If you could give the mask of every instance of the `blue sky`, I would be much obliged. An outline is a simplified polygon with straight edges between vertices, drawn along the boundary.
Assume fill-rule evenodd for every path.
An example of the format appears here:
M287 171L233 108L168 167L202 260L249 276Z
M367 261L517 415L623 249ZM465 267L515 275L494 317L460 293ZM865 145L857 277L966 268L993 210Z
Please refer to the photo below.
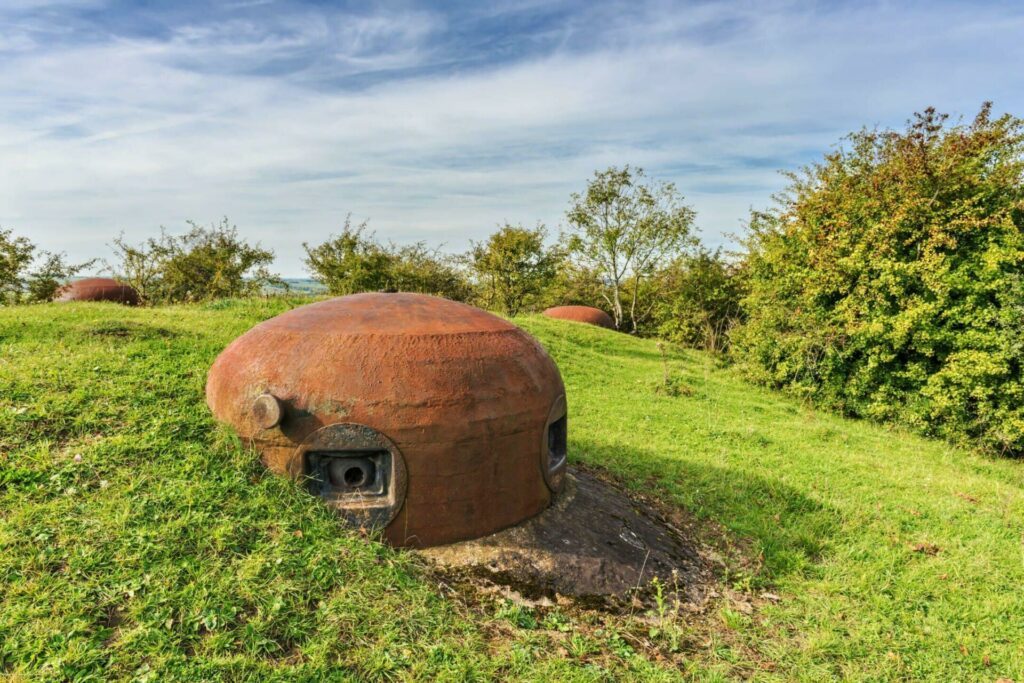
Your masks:
M380 237L401 243L422 240L459 252L504 221L560 228L570 192L582 188L595 169L630 163L676 184L697 211L703 240L712 245L725 244L752 207L763 207L784 182L779 173L821 157L847 132L862 126L897 126L926 105L970 118L984 100L994 100L996 110L1024 116L1024 5L1017 3L642 2L364 3L241 0L223 3L80 0L0 0L0 225L74 258L109 257L109 241L122 231L133 241L156 233L161 225L178 232L188 217L207 224L227 214L245 236L275 250L281 274L302 276L301 242L319 243L339 228L346 214L369 221Z

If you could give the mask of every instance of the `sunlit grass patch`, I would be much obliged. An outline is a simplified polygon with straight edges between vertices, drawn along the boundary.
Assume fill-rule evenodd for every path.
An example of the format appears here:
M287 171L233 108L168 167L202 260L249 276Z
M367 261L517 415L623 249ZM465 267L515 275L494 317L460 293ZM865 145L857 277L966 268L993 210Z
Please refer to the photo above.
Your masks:
M0 670L15 677L65 679L350 678L587 680L692 678L946 680L1020 678L1024 667L1023 473L1017 461L989 459L902 432L834 417L749 385L704 353L669 349L665 360L654 343L605 330L531 316L516 320L546 345L562 371L569 395L570 457L709 524L709 541L725 559L719 598L708 614L642 613L609 616L560 606L541 609L451 590L412 553L393 551L346 528L298 485L263 472L253 453L211 419L203 398L206 370L219 351L240 332L298 302L272 299L150 309L101 304L0 308ZM658 392L666 366L690 391Z

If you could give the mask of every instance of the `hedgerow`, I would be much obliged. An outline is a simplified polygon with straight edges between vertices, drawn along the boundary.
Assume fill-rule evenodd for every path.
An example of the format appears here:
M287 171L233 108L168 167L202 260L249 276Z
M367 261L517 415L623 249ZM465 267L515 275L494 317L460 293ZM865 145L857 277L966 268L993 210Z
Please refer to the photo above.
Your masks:
M770 210L753 215L746 246L749 291L744 302L748 322L732 336L736 351L754 377L777 387L784 387L851 414L905 423L929 433L980 444L999 453L1024 454L1024 153L1024 121L1007 115L994 118L987 103L971 123L953 123L931 109L916 115L904 131L863 130L848 137L848 144L791 177L789 186Z

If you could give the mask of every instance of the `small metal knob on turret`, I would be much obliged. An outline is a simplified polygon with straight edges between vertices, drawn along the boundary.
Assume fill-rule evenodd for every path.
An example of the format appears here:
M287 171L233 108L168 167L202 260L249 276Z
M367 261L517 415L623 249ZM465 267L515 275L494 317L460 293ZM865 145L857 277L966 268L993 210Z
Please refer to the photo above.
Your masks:
M256 421L259 426L264 429L270 429L279 425L283 419L284 413L283 407L279 399L271 394L267 393L260 396L254 401L253 408L253 414Z

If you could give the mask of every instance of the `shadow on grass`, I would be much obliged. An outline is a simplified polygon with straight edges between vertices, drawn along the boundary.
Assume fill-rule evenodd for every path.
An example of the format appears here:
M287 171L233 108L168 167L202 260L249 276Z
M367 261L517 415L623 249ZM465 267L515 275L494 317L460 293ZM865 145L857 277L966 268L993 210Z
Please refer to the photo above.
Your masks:
M712 545L724 544L730 549L737 549L757 567L756 582L769 582L790 574L811 572L829 550L830 541L838 535L840 528L839 514L833 509L809 497L805 492L778 481L734 468L687 460L678 455L638 445L628 445L576 438L570 441L570 456L575 462L607 472L627 487L681 508L701 521L708 522L725 530L725 538L706 540Z
M95 337L118 338L129 340L142 340L160 338L173 338L179 336L177 332L166 328L129 321L108 320L82 329L81 333L88 337Z

